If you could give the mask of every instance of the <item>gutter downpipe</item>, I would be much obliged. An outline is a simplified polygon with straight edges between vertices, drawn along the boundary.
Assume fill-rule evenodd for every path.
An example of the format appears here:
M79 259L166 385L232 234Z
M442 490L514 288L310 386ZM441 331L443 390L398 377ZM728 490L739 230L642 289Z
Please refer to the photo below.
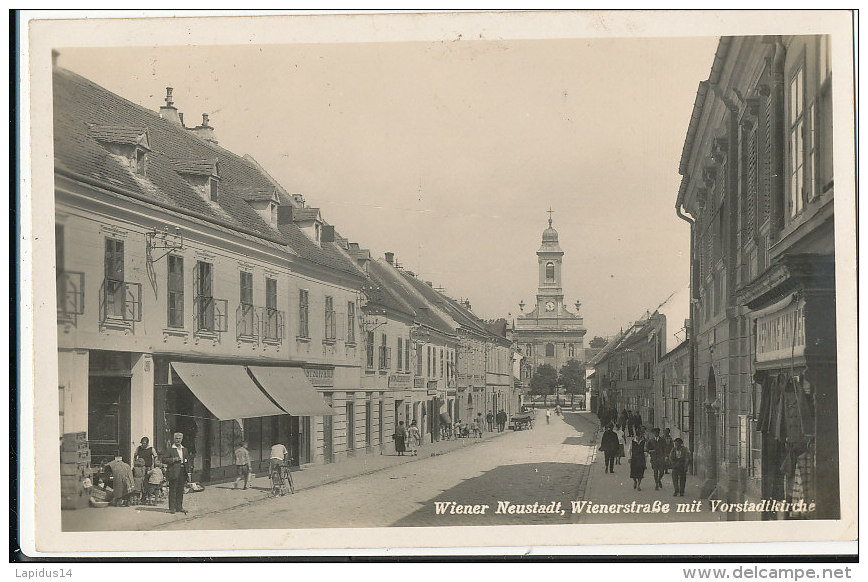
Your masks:
M695 248L695 220L684 214L682 210L683 198L683 192L680 192L675 207L677 216L690 225L690 282L689 305L689 326L687 331L689 338L688 348L689 352L689 370L688 395L690 422L688 430L688 438L691 449L695 452L695 367L696 363L695 324L694 278ZM692 474L695 474L696 468L695 462L692 466Z

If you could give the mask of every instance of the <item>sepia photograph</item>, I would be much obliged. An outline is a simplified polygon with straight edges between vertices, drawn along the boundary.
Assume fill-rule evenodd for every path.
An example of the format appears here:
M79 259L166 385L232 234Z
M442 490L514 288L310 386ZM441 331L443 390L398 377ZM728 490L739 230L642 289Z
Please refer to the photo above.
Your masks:
M857 405L853 15L848 12L565 12L98 18L46 16L26 21L29 151L20 152L31 177L22 197L31 326L32 371L19 385L22 459L19 502L37 553L429 547L757 542L833 542L856 540Z

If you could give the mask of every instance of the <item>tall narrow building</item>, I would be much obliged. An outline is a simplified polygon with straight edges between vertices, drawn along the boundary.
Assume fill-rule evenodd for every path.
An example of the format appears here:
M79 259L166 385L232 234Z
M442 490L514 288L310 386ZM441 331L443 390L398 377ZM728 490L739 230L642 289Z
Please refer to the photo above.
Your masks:
M580 301L575 302L575 312L569 310L564 303L564 292L562 282L564 253L559 244L558 233L552 226L552 220L550 215L548 228L542 232L542 244L537 252L538 262L538 288L535 304L529 312L524 313L524 303L519 304L522 312L515 322L514 337L517 349L524 355L522 377L526 380L540 364L549 364L557 370L572 358L584 362L584 348L583 339L586 332L580 312Z

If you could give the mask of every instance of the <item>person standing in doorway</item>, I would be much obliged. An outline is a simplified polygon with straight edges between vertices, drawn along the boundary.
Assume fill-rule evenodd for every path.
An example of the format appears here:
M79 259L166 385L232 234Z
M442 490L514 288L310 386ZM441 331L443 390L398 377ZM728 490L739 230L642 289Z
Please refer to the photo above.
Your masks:
M670 466L672 470L672 477L674 489L674 496L684 496L687 472L692 460L692 456L690 450L683 446L683 441L680 437L673 440L673 448L669 456Z
M184 435L180 432L175 432L173 436L173 443L167 452L164 458L164 463L167 468L167 477L169 488L169 511L173 514L177 512L188 513L183 508L183 503L184 491L187 480L189 458L188 449L182 445Z
M249 476L251 471L249 451L248 450L246 441L242 440L236 449L235 452L236 478L234 486L236 490L243 479L243 489L248 489L249 481Z
M604 473L614 473L614 463L615 457L618 451L618 438L611 425L607 425L601 439L600 449L604 454L605 469Z

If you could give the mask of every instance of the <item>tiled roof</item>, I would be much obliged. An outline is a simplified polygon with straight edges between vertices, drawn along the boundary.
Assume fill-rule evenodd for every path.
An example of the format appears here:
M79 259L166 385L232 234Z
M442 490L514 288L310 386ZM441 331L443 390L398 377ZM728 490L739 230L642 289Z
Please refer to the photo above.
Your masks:
M169 161L173 168L180 174L190 174L204 176L219 176L218 169L218 158L212 158L210 159L195 160L189 159L173 159Z
M293 220L298 221L309 221L316 220L318 217L320 212L319 208L303 207L305 208L297 208L293 210Z
M311 241L294 225L281 226L277 232L246 202L244 196L250 192L274 190L276 184L254 164L212 142L206 142L181 126L162 118L155 112L133 103L70 71L56 67L54 71L54 153L56 170L80 175L121 192L128 191L136 196L174 210L225 225L238 227L263 238L288 244L302 259L324 266L363 277L355 264L331 244L321 248ZM92 127L146 128L152 150L148 155L147 175L143 177L134 174L126 160L112 153L97 141L90 132ZM215 160L219 160L220 192L218 203L206 201L179 171L192 170L206 171ZM281 196L281 204L289 204L288 196Z
M248 202L277 200L276 192L274 188L252 188L240 191L239 194L241 198Z
M400 291L395 288L400 286L397 281L389 275L389 271L392 267L380 261L373 261L369 264L368 273L368 286L363 290L369 302L412 318L416 316L415 310L401 295Z
M119 144L138 145L143 135L147 133L146 127L134 127L118 125L105 125L91 124L88 128L88 132L90 136L97 140Z

